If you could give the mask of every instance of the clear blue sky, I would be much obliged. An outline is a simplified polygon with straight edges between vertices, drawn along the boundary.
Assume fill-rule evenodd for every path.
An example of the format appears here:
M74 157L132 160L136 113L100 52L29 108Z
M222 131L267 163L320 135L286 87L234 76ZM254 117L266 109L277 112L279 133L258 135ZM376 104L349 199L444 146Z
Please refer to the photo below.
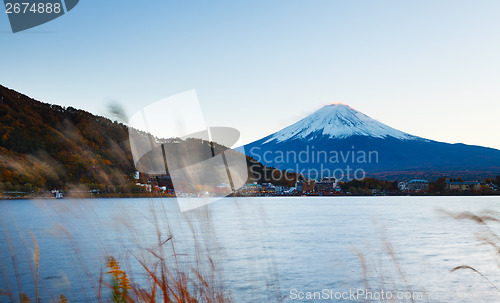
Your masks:
M418 136L449 142L460 142L500 148L500 1L446 1L336 1L332 0L236 1L81 1L75 9L54 21L25 32L11 34L6 14L0 14L0 84L20 91L42 101L80 108L105 116L109 102L119 102L131 114L141 107L168 96L195 88L206 112L208 124L235 127L242 132L241 144L252 141L284 127L332 101L343 102L391 126Z

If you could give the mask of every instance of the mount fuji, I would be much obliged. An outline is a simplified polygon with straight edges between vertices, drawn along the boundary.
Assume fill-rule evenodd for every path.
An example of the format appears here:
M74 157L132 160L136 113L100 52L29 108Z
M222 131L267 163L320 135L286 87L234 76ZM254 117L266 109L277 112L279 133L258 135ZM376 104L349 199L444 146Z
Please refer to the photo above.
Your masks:
M316 178L348 170L361 170L368 176L411 178L416 176L430 178L439 176L479 178L500 173L500 150L484 147L461 144L452 144L430 140L409 134L386 125L344 104L334 103L325 106L299 121L277 132L244 146L245 153L266 165L302 173L312 178Z

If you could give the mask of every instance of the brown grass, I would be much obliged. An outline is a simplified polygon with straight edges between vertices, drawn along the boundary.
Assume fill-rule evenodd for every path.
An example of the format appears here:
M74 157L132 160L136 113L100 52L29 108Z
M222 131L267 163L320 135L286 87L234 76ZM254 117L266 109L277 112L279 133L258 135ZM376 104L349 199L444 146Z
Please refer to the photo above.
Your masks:
M156 231L156 243L151 247L140 247L140 231L135 229L130 220L123 220L126 227L135 237L140 249L128 250L120 252L120 263L125 264L127 269L123 269L123 275L130 279L127 292L123 292L122 301L117 301L112 297L114 291L113 278L110 274L103 271L96 277L85 264L85 257L81 255L77 242L70 230L71 226L64 223L67 219L62 213L57 213L55 218L61 222L57 227L59 234L63 236L71 249L75 267L81 271L76 282L91 286L81 294L86 301L111 302L163 302L192 303L196 302L219 303L232 302L231 294L224 286L224 278L216 241L209 212L200 210L194 211L185 219L189 222L193 239L194 247L185 247L186 251L179 251L167 219L167 227L160 223L159 217L167 214L163 206L154 208L151 201L152 212ZM10 288L9 283L12 279L12 273L2 269L4 264L0 264L0 271L5 281L6 289L0 289L0 302L40 302L40 288L45 288L39 278L41 261L38 240L30 231L31 241L26 241L18 227L15 235L9 235L1 215L0 222L7 241L17 288ZM32 277L32 281L22 280L18 265L21 258L26 258ZM20 254L10 239L19 236L24 253ZM67 298L61 295L57 297L49 293L52 298L49 302L68 302ZM30 294L24 292L24 288L30 284L34 287L34 292ZM96 246L104 247L96 232ZM75 214L82 210L73 206L71 212ZM118 288L124 285L124 279L118 279ZM132 271L131 264L136 265ZM103 229L107 225L100 224ZM86 278L88 283L84 283Z
M157 302L196 303L200 302L213 303L221 303L232 302L230 294L224 287L223 282L222 267L218 259L216 245L214 241L214 230L211 226L207 226L207 222L211 222L210 215L207 210L198 210L191 212L191 216L188 220L194 242L194 249L188 249L189 253L178 250L175 237L168 226L166 230L162 230L158 216L166 213L164 207L156 208L152 207L153 218L156 231L156 242L154 246L137 251L128 251L123 262L128 264L135 263L139 265L143 272L129 270L130 291L122 295L124 302ZM101 278L100 285L109 288L113 288L113 284L108 282ZM136 277L142 277L142 282L137 281ZM124 283L119 283L120 288Z
M490 225L500 223L499 214L496 212L489 210L485 210L479 213L465 212L458 212L456 213L443 210L439 211L450 217L460 221L470 221L477 224L480 228L480 229L476 236L480 244L488 246L492 248L497 258L500 257L500 236L494 231ZM454 272L465 270L469 270L479 275L494 288L500 293L500 289L485 275L474 267L467 265L461 265L453 268L449 271Z

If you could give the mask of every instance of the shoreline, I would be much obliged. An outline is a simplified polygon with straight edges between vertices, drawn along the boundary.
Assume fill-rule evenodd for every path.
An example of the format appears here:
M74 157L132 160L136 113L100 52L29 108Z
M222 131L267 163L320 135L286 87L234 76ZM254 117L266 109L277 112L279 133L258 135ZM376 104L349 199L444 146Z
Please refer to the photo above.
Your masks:
M261 195L238 195L220 196L220 198L231 197L241 198L258 197L266 198L279 197L356 197L402 197L406 196L417 197L435 197L439 196L448 197L463 197L500 196L500 192L484 193L477 193L472 192L468 193L444 193L440 194L430 193L399 193L377 194L370 195L352 194L334 194L330 195L308 194L306 193L302 194L288 195L265 194ZM60 200L83 199L87 200L100 199L123 199L146 198L178 198L174 195L156 194L147 193L149 194L128 194L100 194L92 196L88 195L69 195L62 198L58 198L46 196L20 196L16 197L0 196L0 200ZM203 198L201 197L191 197L194 198Z

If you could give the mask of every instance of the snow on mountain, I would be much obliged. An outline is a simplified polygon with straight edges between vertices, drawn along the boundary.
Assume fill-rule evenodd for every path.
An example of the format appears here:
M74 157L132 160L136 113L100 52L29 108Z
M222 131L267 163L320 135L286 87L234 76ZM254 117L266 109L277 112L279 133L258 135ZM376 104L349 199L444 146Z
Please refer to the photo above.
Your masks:
M245 145L243 150L247 155L268 166L298 172L310 178L318 179L326 175L335 177L341 180L344 176L349 181L349 170L361 170L371 175L392 176L408 178L414 175L419 176L435 177L492 176L500 173L500 150L462 144L452 144L425 139L392 128L344 104L331 104L321 108L303 119L277 132ZM374 158L362 157L367 154L376 154ZM347 157L336 155L352 155Z
M402 140L426 140L398 130L384 124L358 111L347 105L340 103L332 103L321 108L312 114L294 124L287 127L271 135L263 144L274 142L277 143L290 140L299 139L307 141L316 139L322 137L341 139L347 138L353 136L364 136L376 138L382 138L391 137Z

